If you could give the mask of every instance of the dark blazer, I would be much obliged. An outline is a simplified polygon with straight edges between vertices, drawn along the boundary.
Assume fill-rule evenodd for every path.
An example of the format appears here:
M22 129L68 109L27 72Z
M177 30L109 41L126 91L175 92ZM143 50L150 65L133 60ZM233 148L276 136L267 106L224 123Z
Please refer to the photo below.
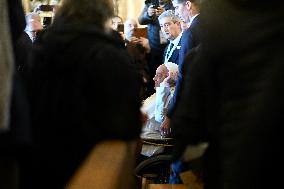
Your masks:
M182 87L183 77L185 73L184 72L184 66L185 62L184 60L187 53L192 49L196 47L200 44L200 29L199 16L200 15L196 16L191 25L185 32L184 30L181 40L181 48L179 52L179 59L178 63L179 67L179 73L178 78L176 82L176 88L168 110L167 116L171 118L175 110L176 104L179 98ZM188 65L191 62L187 62Z
M171 56L168 61L168 62L172 62L178 64L180 51L181 45L181 40L180 40L177 46L177 47L173 52ZM165 62L166 54L170 44L168 44L164 52L163 58L163 62Z
M283 86L284 76L284 60L283 49L284 37L283 30L284 26L283 22L271 22L284 18L282 7L280 1L270 6L258 4L235 1L215 0L217 1L204 1L203 10L201 17L202 23L201 41L202 45L194 64L190 71L189 77L185 78L183 91L171 126L175 128L176 146L184 146L188 144L195 144L205 139L210 143L204 157L204 183L205 189L254 189L275 188L283 183L283 175L275 173L283 166L283 156L279 151L284 148L282 144L283 134L280 129L284 124L283 116L284 112L284 90Z
M189 50L199 45L200 41L200 36L199 38L200 32L200 25L199 20L199 16L200 15L196 16L192 22L190 27L186 30L183 33L181 40L181 46L179 60L179 65L181 65L180 69L182 69L183 62L188 51Z
M144 8L141 13L138 19L140 25L147 25L147 33L149 41L150 47L156 51L163 51L166 45L160 43L160 29L161 31L160 25L158 19L158 17L154 15L151 18L148 14L148 9L151 4L145 4ZM173 10L173 7L171 1L168 1L165 6L165 10Z
M22 152L26 153L26 147L31 144L31 130L29 110L29 105L27 99L26 88L24 80L22 77L20 72L13 70L13 83L11 93L11 98L9 126L10 128L8 132L0 133L0 150L5 154L5 150L9 151L6 155L16 154ZM23 12L21 1L19 0L8 0L7 4L9 11L9 22L12 41L12 45L13 49L15 63L14 67L28 62L26 55L28 51L27 46L21 46L21 50L19 44L21 40L21 36L25 27L24 10Z

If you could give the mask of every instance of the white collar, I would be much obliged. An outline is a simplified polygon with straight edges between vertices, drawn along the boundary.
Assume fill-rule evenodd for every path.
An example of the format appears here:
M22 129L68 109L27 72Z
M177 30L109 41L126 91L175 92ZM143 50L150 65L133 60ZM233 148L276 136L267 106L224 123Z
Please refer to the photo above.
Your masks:
M173 47L171 49L167 48L166 57L165 55L164 63L167 63L171 57L174 51L177 47L182 36L182 33L184 32L181 32L178 37L177 37L169 43L172 43L173 45Z
M189 27L190 27L193 21L199 14L198 14L194 15L194 16L190 18L189 25L188 23Z
M171 44L172 42L174 46L177 46L179 42L183 32L181 32L174 40L170 41Z

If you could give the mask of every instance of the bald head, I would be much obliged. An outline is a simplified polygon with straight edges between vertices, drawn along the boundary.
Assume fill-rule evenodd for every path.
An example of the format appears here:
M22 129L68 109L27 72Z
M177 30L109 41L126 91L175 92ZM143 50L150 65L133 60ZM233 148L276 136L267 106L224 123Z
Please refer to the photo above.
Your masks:
M127 19L124 24L124 30L126 39L128 39L129 40L132 36L133 38L133 35L135 30L138 26L137 21L133 19Z
M33 14L28 14L26 17L26 21L27 25L26 26L25 31L29 36L32 41L34 41L37 32L43 29L43 27L40 21L40 19L39 15L32 13Z

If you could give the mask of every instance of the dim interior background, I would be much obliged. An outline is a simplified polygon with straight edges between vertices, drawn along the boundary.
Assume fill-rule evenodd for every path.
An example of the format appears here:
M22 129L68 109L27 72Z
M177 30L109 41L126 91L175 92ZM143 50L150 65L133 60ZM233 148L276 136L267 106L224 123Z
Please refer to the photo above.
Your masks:
M113 0L115 6L114 7L115 14L119 15L120 16L125 20L128 18L132 18L137 20L144 6L145 1L143 0ZM22 0L23 5L26 12L31 12L33 11L35 7L40 6L38 5L43 4L54 5L60 3L60 0Z

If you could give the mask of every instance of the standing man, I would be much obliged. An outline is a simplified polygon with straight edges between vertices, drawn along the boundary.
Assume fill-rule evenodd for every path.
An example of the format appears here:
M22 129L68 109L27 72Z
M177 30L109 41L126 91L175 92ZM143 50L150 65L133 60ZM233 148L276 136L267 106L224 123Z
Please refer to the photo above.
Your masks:
M179 57L179 61L178 63L180 71L179 72L179 77L177 81L177 84L174 96L171 103L167 116L164 122L161 127L162 132L166 135L169 135L170 121L170 119L173 115L177 102L179 98L182 87L183 76L185 75L184 70L184 60L185 56L190 50L199 45L200 41L200 36L199 38L200 33L199 20L199 12L200 8L201 0L172 0L173 5L175 10L175 14L178 15L183 22L188 23L189 27L188 29L184 31L182 36L181 43L181 47Z
M190 144L196 144L205 139L210 143L204 155L204 189L255 189L276 188L283 183L283 175L276 172L283 166L283 156L280 152L283 147L281 142L284 135L280 131L283 126L284 102L283 97L284 93L283 82L284 60L283 49L284 35L283 31L284 23L277 21L284 18L282 2L276 1L270 5L248 1L214 0L216 1L205 1L202 7L202 34L201 41L203 45L197 55L188 79L186 75L184 89L181 96L180 102L172 121L172 127L179 129L175 136L180 147Z
M164 50L167 44L167 40L165 39L163 35L159 24L158 18L165 10L174 9L170 0L158 0L158 1L157 5L154 0L152 1L147 1L145 2L145 6L138 19L139 24L142 25L147 25L148 35L149 42L151 50L150 53L149 60L150 78L154 78L157 67L162 64L163 60L163 56ZM149 92L148 96L155 92L154 89L154 83L155 82L151 81L148 87Z
M189 27L184 33L182 39L182 45L180 53L180 64L183 64L184 59L187 52L191 49L195 47L200 43L199 34L199 15L201 0L172 0L172 3L174 7L175 11L175 13L179 16L182 21L186 23Z
M164 53L163 62L166 63L170 62L177 63L179 59L179 53L181 46L181 39L182 35L180 19L176 16L173 10L168 10L164 12L158 17L158 18L162 32L166 39L170 42L166 49Z
M181 42L181 46L178 65L179 65L179 73L176 85L176 89L173 96L167 115L164 121L161 126L161 135L166 136L171 134L170 124L170 120L173 116L178 101L182 90L183 80L184 75L189 73L184 73L184 64L190 63L185 61L184 60L186 55L189 51L198 46L200 42L199 35L200 31L199 26L199 22L198 18L200 5L202 0L172 0L176 15L178 15L182 21L188 24L189 28L183 32ZM172 164L172 172L170 176L169 182L172 184L182 183L181 179L180 179L179 175L184 168L184 164L182 160L178 160Z
M146 86L150 79L148 65L147 55L149 52L149 43L147 39L142 37L136 36L135 37L135 32L138 26L137 22L133 19L127 19L124 24L124 35L125 39L124 40L126 47L127 50L131 58L134 65L134 66L140 74L143 79L143 88L141 94L142 98L144 98L148 95L146 95L147 91ZM145 43L142 42L145 41Z

